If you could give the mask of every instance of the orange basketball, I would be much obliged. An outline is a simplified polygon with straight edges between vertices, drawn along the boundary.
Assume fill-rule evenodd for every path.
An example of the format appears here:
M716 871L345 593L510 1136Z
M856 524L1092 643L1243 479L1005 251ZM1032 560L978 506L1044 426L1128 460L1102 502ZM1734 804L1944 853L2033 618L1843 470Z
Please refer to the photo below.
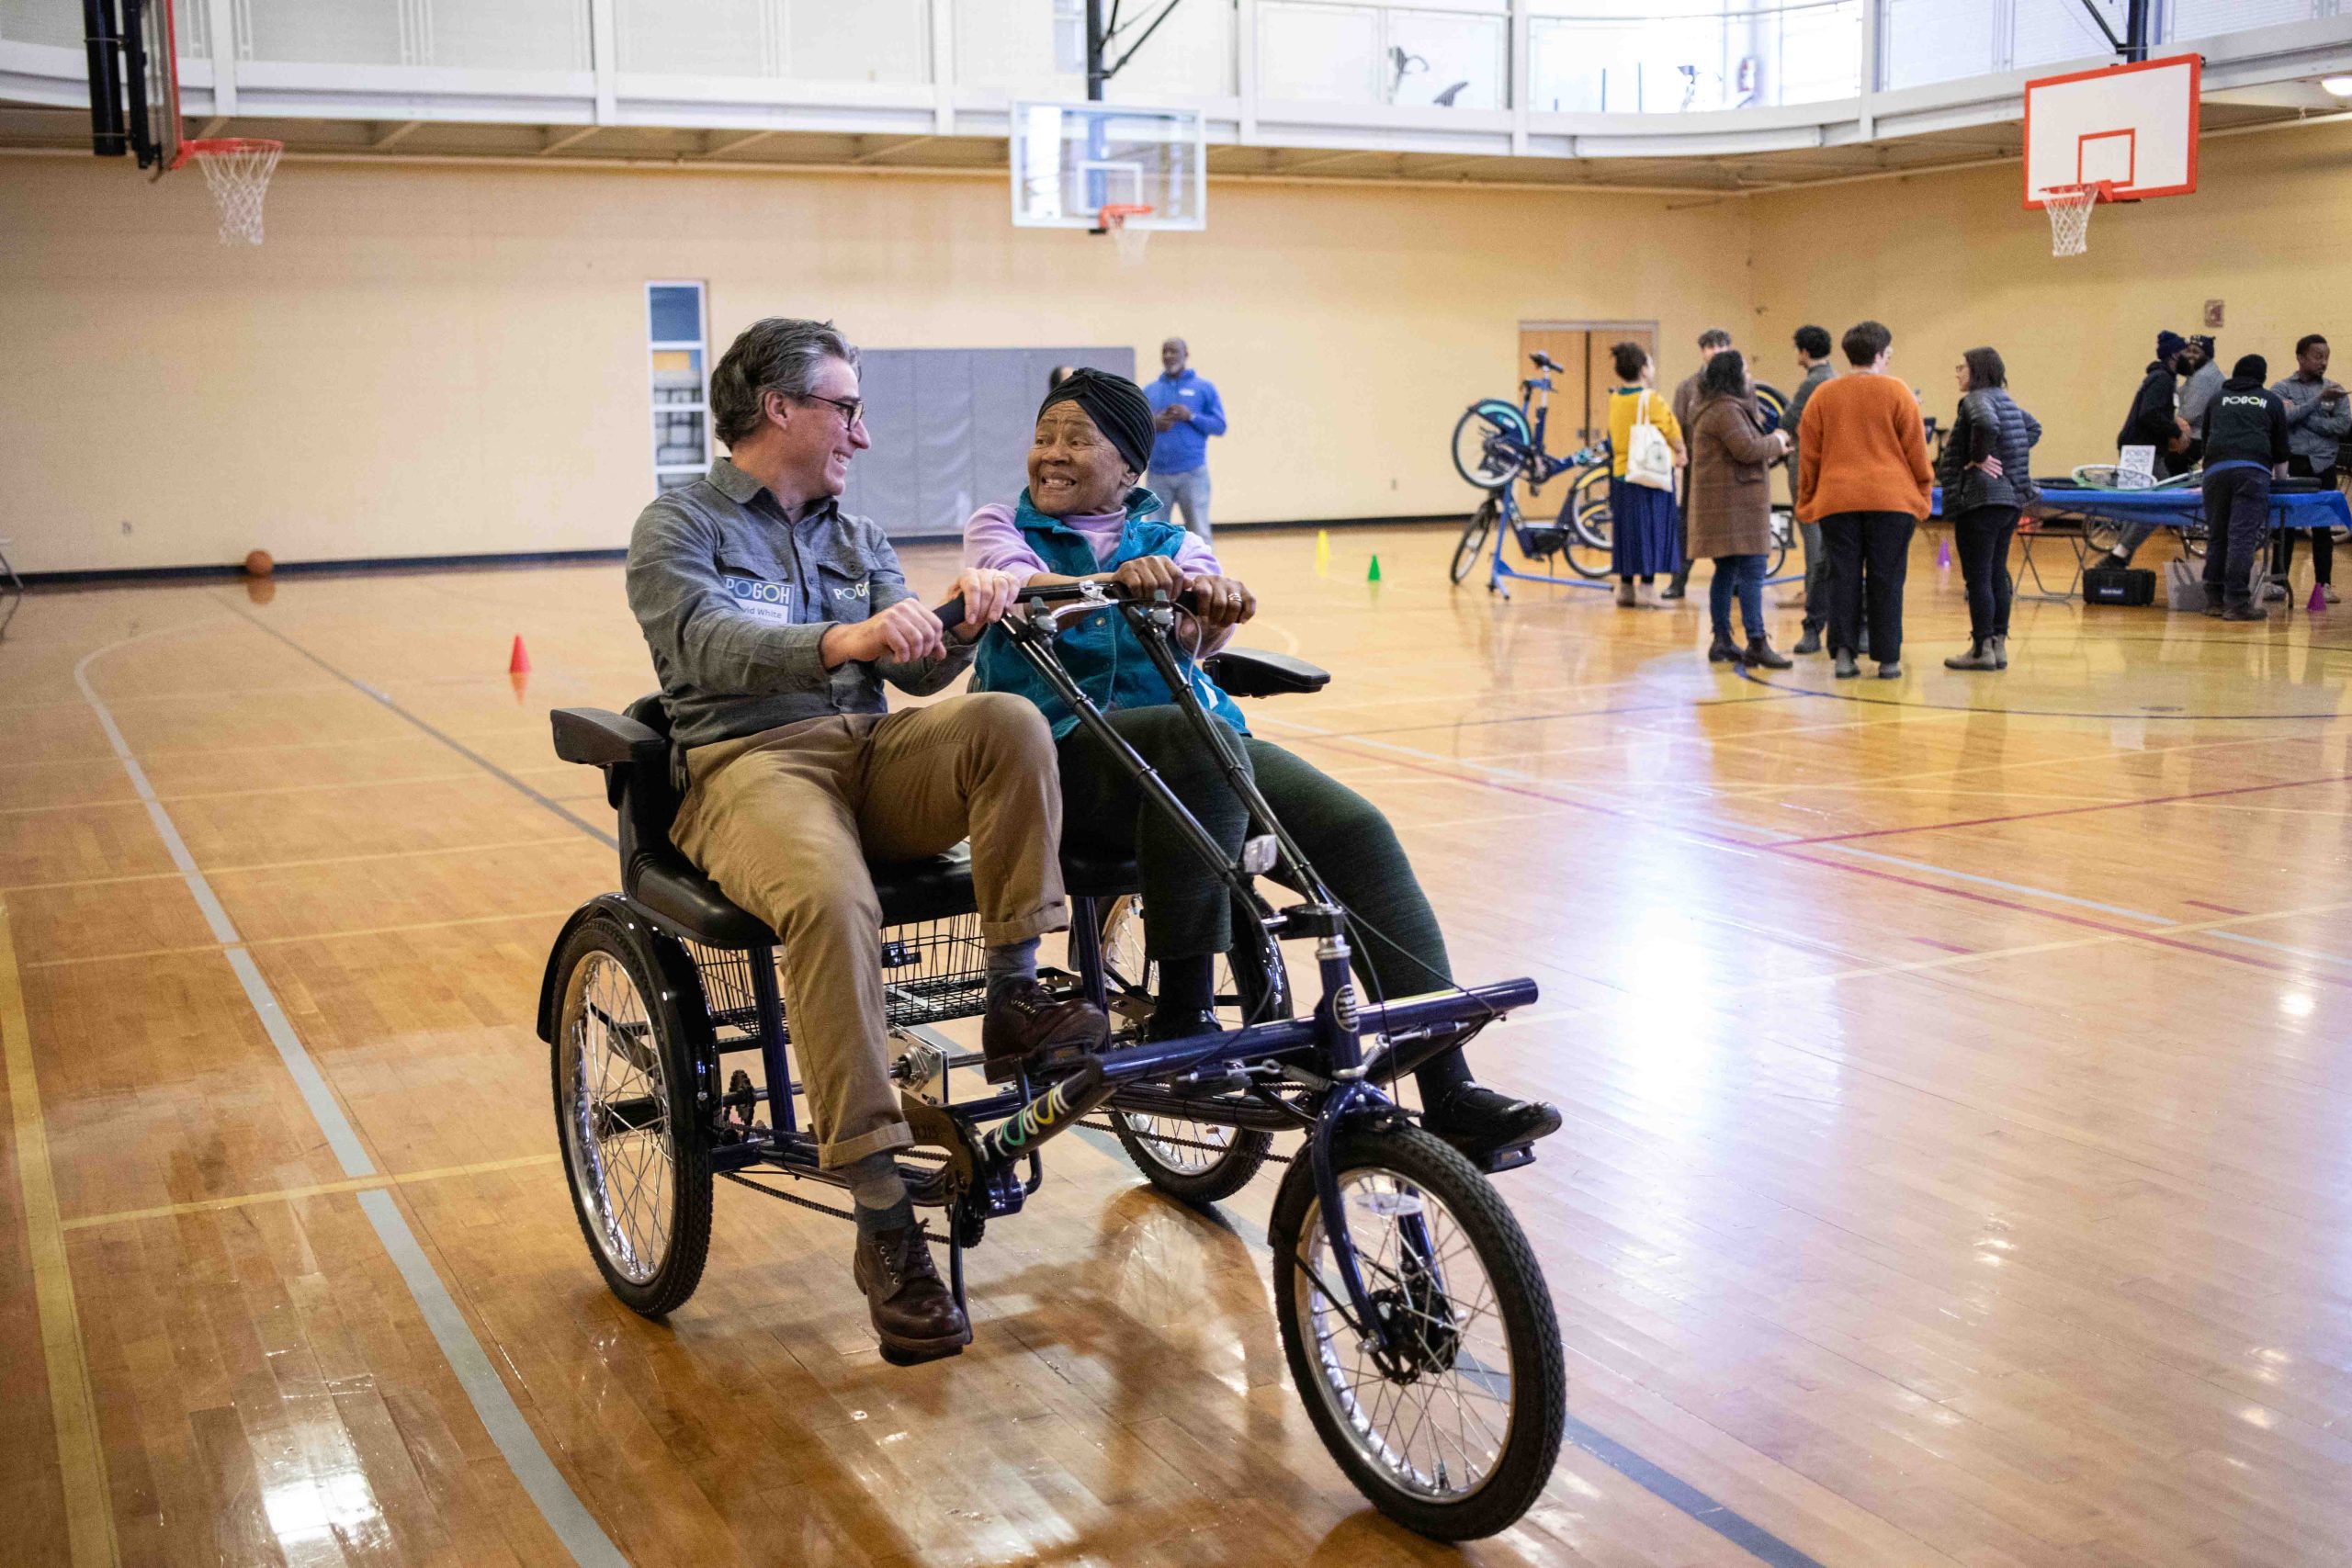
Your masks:
M274 559L266 550L254 549L244 558L243 569L248 577L264 578L271 576L274 571Z

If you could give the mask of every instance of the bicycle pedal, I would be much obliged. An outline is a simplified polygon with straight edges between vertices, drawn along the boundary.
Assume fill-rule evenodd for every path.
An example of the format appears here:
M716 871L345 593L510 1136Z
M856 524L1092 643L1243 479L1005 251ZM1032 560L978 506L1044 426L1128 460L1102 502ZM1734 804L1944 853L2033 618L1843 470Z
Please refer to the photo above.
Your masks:
M1536 1157L1532 1144L1522 1144L1489 1153L1474 1161L1484 1174L1490 1176L1519 1168L1534 1163Z

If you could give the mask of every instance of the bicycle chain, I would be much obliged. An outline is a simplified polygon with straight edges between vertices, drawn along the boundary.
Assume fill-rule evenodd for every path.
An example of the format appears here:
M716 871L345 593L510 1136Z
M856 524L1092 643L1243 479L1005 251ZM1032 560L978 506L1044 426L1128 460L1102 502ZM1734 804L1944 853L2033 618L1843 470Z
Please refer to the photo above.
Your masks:
M1146 1141L1173 1147L1181 1147L1218 1154L1229 1153L1233 1145L1216 1144L1180 1138L1159 1133L1131 1134ZM1120 1130L1109 1122L1083 1121L1076 1124L1083 1128L1111 1133L1115 1136ZM1292 1164L1292 1156L1274 1153L1270 1150L1263 1157L1267 1163Z
M722 1178L766 1196L840 1219L854 1222L854 1213L812 1201L750 1179L737 1173L722 1171L716 1173ZM923 1223L918 1222L918 1229L928 1243L942 1239Z

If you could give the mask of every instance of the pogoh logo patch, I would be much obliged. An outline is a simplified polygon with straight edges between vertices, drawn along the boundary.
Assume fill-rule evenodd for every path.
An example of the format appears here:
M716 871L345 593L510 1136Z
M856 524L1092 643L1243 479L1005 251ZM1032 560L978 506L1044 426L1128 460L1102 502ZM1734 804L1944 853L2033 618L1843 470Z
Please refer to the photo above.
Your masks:
M795 586L788 582L759 580L722 574L719 581L739 610L762 620L781 624L790 623Z

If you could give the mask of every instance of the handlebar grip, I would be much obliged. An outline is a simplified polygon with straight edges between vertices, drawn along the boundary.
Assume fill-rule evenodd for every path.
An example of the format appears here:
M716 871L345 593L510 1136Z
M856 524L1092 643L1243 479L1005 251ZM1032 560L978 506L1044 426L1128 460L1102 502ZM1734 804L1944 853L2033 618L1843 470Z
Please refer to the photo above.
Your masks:
M944 630L950 631L963 623L966 615L965 601L960 594L935 608L934 612Z

